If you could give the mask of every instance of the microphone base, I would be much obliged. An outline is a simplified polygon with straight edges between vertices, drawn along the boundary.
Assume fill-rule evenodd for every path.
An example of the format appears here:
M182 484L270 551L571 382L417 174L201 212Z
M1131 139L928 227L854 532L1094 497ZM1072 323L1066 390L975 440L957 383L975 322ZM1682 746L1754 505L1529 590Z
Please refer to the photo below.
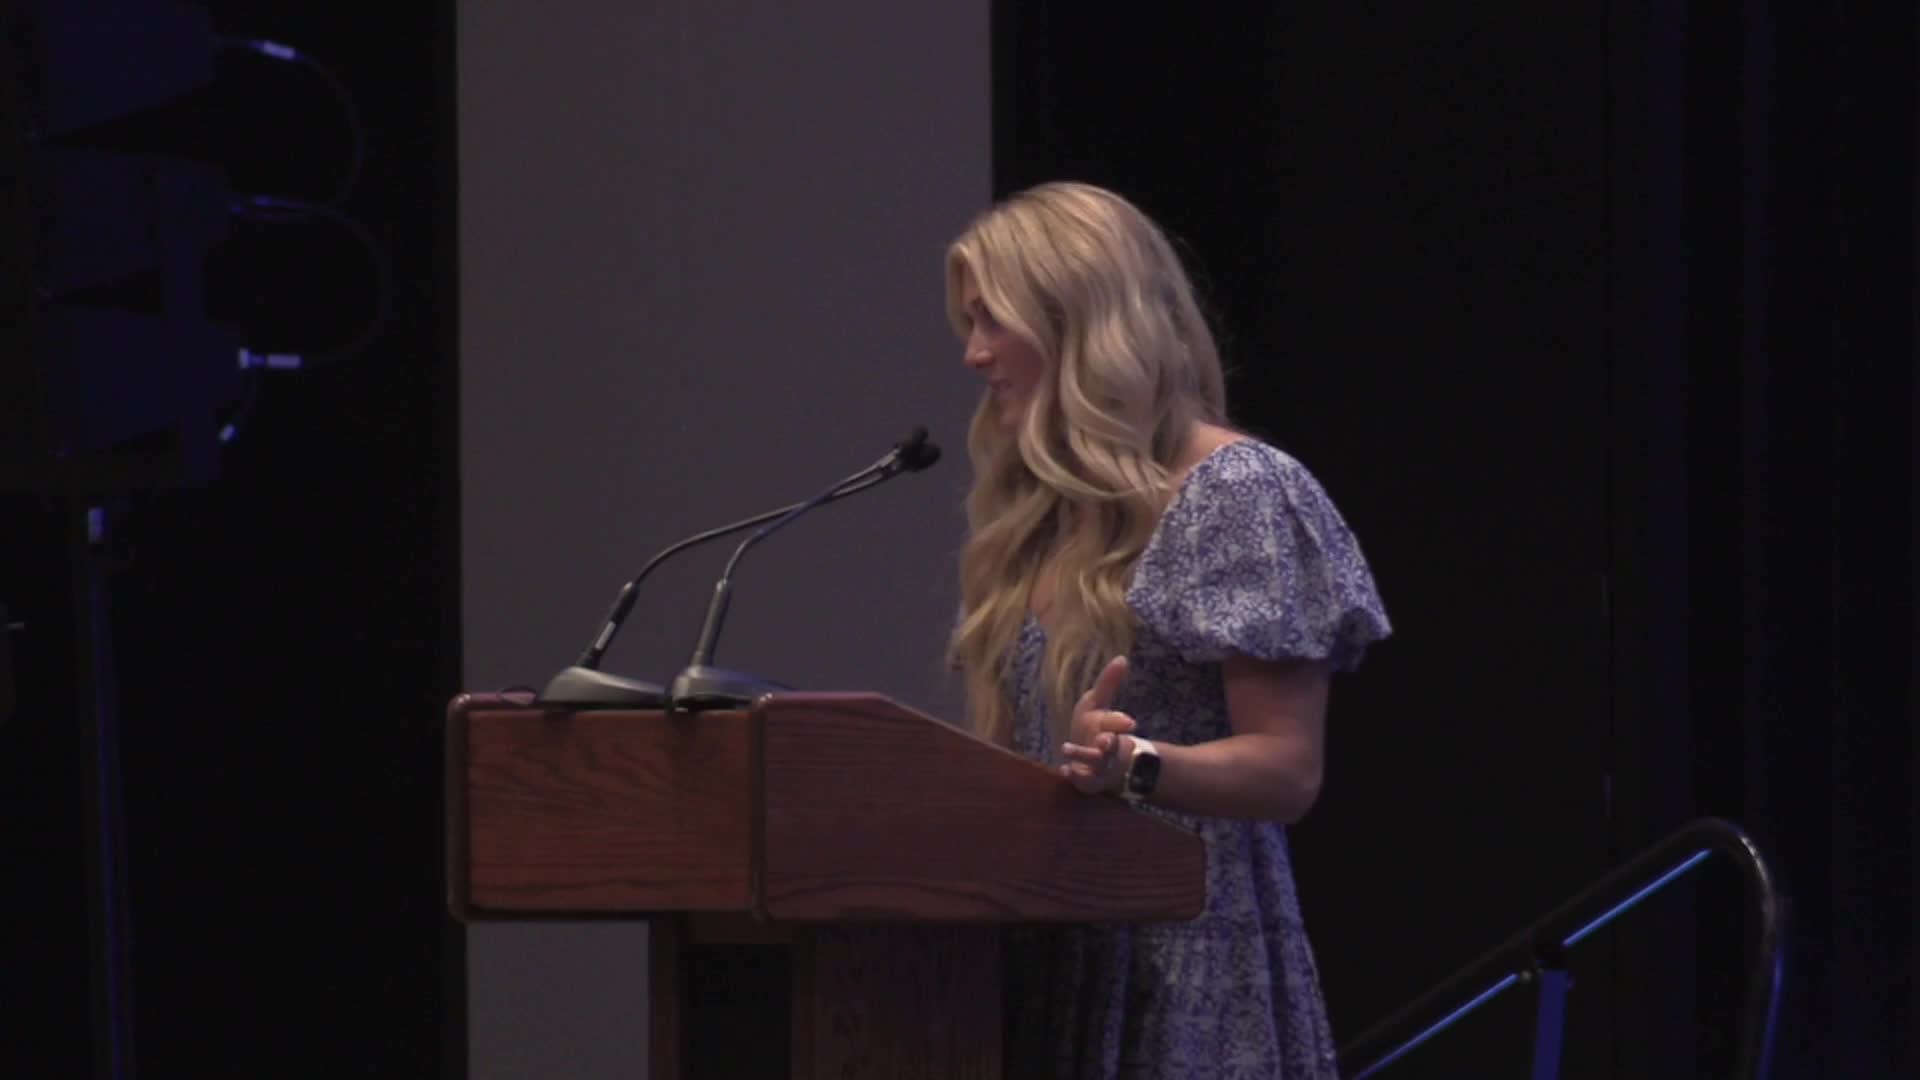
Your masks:
M539 702L589 708L666 709L669 700L666 691L659 685L573 665L561 671L552 678L539 696Z
M673 681L669 695L673 712L693 712L747 707L760 697L772 693L791 690L791 687L743 672L703 665L685 668Z

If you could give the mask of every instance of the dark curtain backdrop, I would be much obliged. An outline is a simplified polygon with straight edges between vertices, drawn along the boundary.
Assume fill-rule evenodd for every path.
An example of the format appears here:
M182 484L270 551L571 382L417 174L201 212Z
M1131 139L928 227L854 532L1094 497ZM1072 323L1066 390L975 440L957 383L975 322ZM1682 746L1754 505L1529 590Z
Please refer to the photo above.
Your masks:
M441 714L459 680L454 337L452 4L340 5L214 0L208 6L218 33L289 43L325 63L353 96L366 139L362 181L342 206L380 244L395 278L392 317L368 349L332 364L264 381L211 486L109 499L113 537L109 594L123 740L136 1066L145 1077L464 1076L460 943L443 908ZM0 594L25 628L15 636L20 710L0 732L0 832L7 867L0 1076L91 1075L81 773L83 760L70 705L75 652L59 516L44 499L0 496ZM226 162L235 189L298 198L324 198L346 173L350 142L339 104L312 72L227 53L214 89L164 113L141 138ZM365 328L378 293L368 256L345 230L325 224L263 228L236 224L208 264L209 303L257 348L323 354Z
M1913 1073L1914 748L1915 402L1915 20L1912 5L1770 3L1734 6L1655 4L1646 84L1648 243L1644 353L1618 357L1619 473L1621 560L1637 590L1619 627L1624 654L1618 715L1645 717L1621 730L1630 829L1657 828L1687 813L1714 812L1742 822L1771 854L1792 902L1778 1075L1893 1076ZM1671 997L1665 1045L1685 1047L1685 1005L1713 1018L1727 1010L1699 992L1707 970L1736 960L1722 912L1699 911L1701 977L1654 985ZM1710 1038L1691 1048L1703 1073L1725 1045Z
M1338 1033L1354 1034L1635 851L1694 816L1723 815L1756 835L1794 900L1776 1076L1893 1076L1913 1072L1914 483L1914 21L1910 5L1598 3L1450 8L1225 4L1188 20L1088 3L996 4L996 187L1002 192L1060 176L1118 187L1183 238L1226 331L1238 421L1295 452L1324 479L1367 546L1399 633L1334 693L1328 796L1293 838L1306 911ZM1705 872L1579 951L1566 1076L1721 1076L1749 931L1727 876ZM1516 995L1390 1071L1434 1077L1526 1068L1531 1013Z

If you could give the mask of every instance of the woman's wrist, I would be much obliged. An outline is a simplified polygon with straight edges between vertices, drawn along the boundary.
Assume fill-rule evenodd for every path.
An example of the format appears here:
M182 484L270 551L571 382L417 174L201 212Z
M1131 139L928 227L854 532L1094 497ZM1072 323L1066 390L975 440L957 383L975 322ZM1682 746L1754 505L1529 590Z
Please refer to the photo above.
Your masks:
M1140 736L1124 736L1117 793L1129 802L1145 802L1151 797L1158 785L1163 759L1156 744Z

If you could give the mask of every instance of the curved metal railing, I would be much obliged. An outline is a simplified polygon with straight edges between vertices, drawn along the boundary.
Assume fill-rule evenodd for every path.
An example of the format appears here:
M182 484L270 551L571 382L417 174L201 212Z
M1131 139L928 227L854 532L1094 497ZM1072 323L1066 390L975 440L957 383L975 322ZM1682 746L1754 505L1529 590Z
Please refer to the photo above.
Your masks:
M1349 1080L1367 1080L1516 985L1539 987L1533 1080L1552 1080L1558 1073L1568 985L1564 960L1568 950L1719 853L1736 863L1758 918L1736 1052L1735 1080L1766 1080L1781 979L1781 943L1786 903L1758 846L1736 825L1709 817L1691 822L1614 870L1564 904L1369 1029L1339 1051L1340 1073Z

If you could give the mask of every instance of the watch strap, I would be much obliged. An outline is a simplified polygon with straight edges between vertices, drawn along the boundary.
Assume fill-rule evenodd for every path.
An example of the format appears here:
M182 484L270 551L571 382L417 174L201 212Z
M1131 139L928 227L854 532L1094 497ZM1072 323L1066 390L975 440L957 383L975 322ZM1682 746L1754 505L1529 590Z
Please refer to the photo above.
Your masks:
M1162 759L1157 747L1147 739L1132 735L1133 749L1126 775L1121 786L1121 796L1127 801L1133 803L1143 802L1152 794L1158 782Z

